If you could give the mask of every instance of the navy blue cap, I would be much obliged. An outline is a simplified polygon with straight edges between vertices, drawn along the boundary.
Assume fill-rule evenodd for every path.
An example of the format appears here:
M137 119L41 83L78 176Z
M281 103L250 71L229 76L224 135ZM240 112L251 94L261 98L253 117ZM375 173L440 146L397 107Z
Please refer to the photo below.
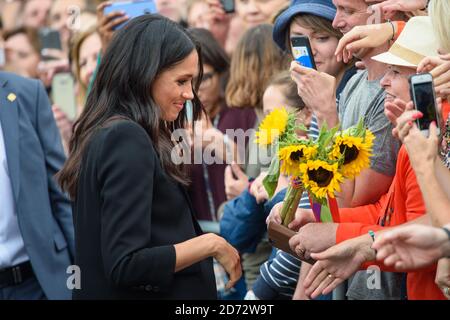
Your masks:
M333 4L331 0L292 0L290 6L282 13L278 16L274 24L273 35L273 39L276 43L281 49L286 50L286 32L288 32L288 28L293 17L301 13L315 15L324 18L328 20L333 21L336 14L336 8Z

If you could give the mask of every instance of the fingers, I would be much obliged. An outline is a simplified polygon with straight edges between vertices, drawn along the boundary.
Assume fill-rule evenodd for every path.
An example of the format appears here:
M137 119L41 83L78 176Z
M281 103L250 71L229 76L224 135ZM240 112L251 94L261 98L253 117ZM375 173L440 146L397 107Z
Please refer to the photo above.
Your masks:
M344 280L339 278L335 278L330 285L325 288L322 292L323 295L326 295L330 293L341 284Z
M379 261L383 261L384 260L391 255L392 255L395 253L395 249L393 245L390 243L386 243L385 245L381 246L376 246L380 248L377 251L377 256L376 256ZM375 246L373 245L372 246L375 250Z
M430 73L433 77L435 79L434 82L434 86L438 86L449 81L450 81L450 62L447 62L440 65L433 69Z
M248 178L244 172L243 172L241 168L236 162L232 162L231 167L232 172L235 174L238 179L248 179Z
M395 252L391 254L384 259L384 264L387 266L392 266L394 265L401 260L399 255Z
M106 16L105 16L100 25L100 29L104 32L112 31L118 26L129 19L129 17L122 11L114 11L116 12L112 12Z
M323 293L324 289L329 287L336 279L332 274L328 274L324 279L313 292L308 295L313 299L317 298L319 296ZM305 292L308 294L309 292L310 291Z
M269 215L266 220L266 224L269 224L270 221L272 221L278 224L281 224L282 222L280 212L283 202L276 204L272 209Z
M312 267L310 270L303 283L303 285L305 289L310 287L315 279L324 271L323 263L319 262L316 262Z
M304 284L305 288L305 293L307 296L311 296L320 286L322 282L323 282L328 278L329 274L327 270L326 269L322 269L322 270L312 281L308 282L308 285ZM328 283L327 282L327 287L330 283L332 282ZM311 269L310 274L311 272L314 269Z
M361 39L361 34L357 33L354 28L353 30L346 34L341 38L335 51L335 56L337 57L338 61L340 61L339 57L343 55L344 51L350 43Z

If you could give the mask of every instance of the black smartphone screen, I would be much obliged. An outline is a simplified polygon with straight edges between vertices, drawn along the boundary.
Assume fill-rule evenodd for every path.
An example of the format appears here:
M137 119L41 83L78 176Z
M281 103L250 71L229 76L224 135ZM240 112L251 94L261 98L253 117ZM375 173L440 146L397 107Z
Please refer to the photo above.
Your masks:
M291 38L292 53L296 61L305 67L316 69L316 67L309 40L309 38L305 36L296 36Z
M418 119L418 125L420 130L428 130L431 123L433 121L437 122L437 115L434 96L433 91L433 86L432 82L422 83L414 84L413 87L414 100L417 110L421 112L424 116L420 119Z
M234 13L235 11L235 1L233 0L221 0L221 3L225 12L228 13Z

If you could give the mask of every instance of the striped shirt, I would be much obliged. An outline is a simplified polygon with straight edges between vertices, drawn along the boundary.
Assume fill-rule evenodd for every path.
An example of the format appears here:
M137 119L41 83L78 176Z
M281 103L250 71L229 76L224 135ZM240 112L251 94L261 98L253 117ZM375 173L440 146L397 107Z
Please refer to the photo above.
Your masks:
M261 299L271 299L270 295L274 294L283 296L290 299L294 294L297 283L300 270L301 261L293 256L278 249L275 256L273 259L266 262L260 267L260 274L265 283L263 283L259 278L253 287L253 290L256 296ZM316 116L313 116L311 122L308 134L311 139L317 139L319 132ZM307 192L304 192L300 201L299 208L306 209L311 209L309 198Z

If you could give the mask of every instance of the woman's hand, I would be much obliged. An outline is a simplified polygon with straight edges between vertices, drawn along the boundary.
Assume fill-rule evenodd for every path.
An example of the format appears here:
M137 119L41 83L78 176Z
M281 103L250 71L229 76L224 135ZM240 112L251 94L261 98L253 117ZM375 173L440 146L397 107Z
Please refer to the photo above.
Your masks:
M448 258L442 258L444 259L440 259L438 263L436 275L435 282L442 291L446 298L450 300L450 259Z
M333 127L339 123L336 106L336 96L335 92L336 88L336 79L332 76L322 72L319 72L313 69L301 66L297 61L292 61L290 69L291 73L291 77L297 85L298 93L303 100L306 106L310 108L317 117L319 121L319 125L323 122L327 122L328 128Z
M445 55L440 55L437 57L427 57L422 60L419 65L417 69L418 73L430 72L433 76L435 89L437 96L443 99L447 99L450 95L450 53Z
M266 172L261 172L259 176L251 183L250 190L250 194L254 196L256 198L256 202L259 204L264 202L264 201L268 200L269 196L263 184L263 181L265 177L266 177L268 173Z
M367 3L378 3L371 6L372 11L380 10L386 18L391 19L399 12L410 12L424 9L427 4L427 0L387 0L380 2L379 4L380 0L366 0L366 4Z
M374 249L378 250L377 256L377 260L383 261L386 266L394 266L398 271L424 268L434 263L443 256L449 241L446 233L441 229L420 225L411 225L396 228L385 232L377 236L372 246Z
M386 102L385 103L385 107L384 112L386 116L392 124L396 126L397 124L397 120L405 111L409 110L413 110L414 108L413 102L409 102L409 103L406 102L401 99L398 98L391 102L390 101Z
M106 50L110 43L114 33L114 29L121 24L129 19L129 18L124 11L115 11L110 13L105 16L104 11L105 7L112 5L112 1L103 2L97 6L97 17L98 25L97 30L100 36L102 45L102 54L104 54Z
M51 87L53 78L57 73L64 72L71 72L69 61L65 55L63 51L56 49L44 49L42 53L45 57L52 59L50 60L41 60L37 66L37 70L39 78L44 84L45 87L47 88Z
M335 244L337 224L333 223L308 223L299 230L297 234L292 237L289 241L290 248L299 256L301 260L309 260L311 257L311 253L316 253L321 252L329 248Z
M73 125L72 121L69 120L67 116L57 105L53 105L52 108L53 114L62 139L63 146L66 154L68 154L69 145L72 134L72 129Z
M392 37L392 26L388 23L382 23L384 24L367 25L355 26L351 31L347 33L340 39L337 47L335 53L338 62L341 61L348 63L352 59L354 55L359 57L364 56L364 52L368 49L377 47L389 41Z
M226 167L225 172L225 191L228 200L235 198L243 192L249 186L248 177L237 163L233 162L232 164Z
M417 175L418 174L431 174L434 170L434 163L438 155L438 137L436 124L434 122L430 124L429 133L429 137L427 138L421 133L414 121L421 118L423 116L421 112L417 111L408 111L398 118L397 125L394 131L395 135L403 142L407 149L411 164Z
M317 297L321 294L328 294L333 290L341 283L347 279L357 271L364 262L375 259L375 252L372 250L364 237L357 237L359 238L350 239L332 247L321 253L312 253L311 257L317 261L310 270L304 282L305 294L313 299Z
M296 211L295 216L288 226L288 228L297 232L300 228L311 222L315 222L315 218L312 210L298 208ZM266 220L266 224L270 224L268 223L271 222L278 224L282 224L281 213L281 209L284 202L280 202L275 204Z
M224 239L219 236L210 234L213 237L212 241L214 241L214 252L213 256L223 267L229 276L229 282L225 285L227 290L231 288L235 285L242 275L242 268L241 268L239 252Z
M209 7L209 11L206 16L206 20L208 21L208 28L219 43L224 47L225 47L226 42L228 34L230 28L231 16L230 14L226 14L224 10L222 5L219 0L206 0Z

